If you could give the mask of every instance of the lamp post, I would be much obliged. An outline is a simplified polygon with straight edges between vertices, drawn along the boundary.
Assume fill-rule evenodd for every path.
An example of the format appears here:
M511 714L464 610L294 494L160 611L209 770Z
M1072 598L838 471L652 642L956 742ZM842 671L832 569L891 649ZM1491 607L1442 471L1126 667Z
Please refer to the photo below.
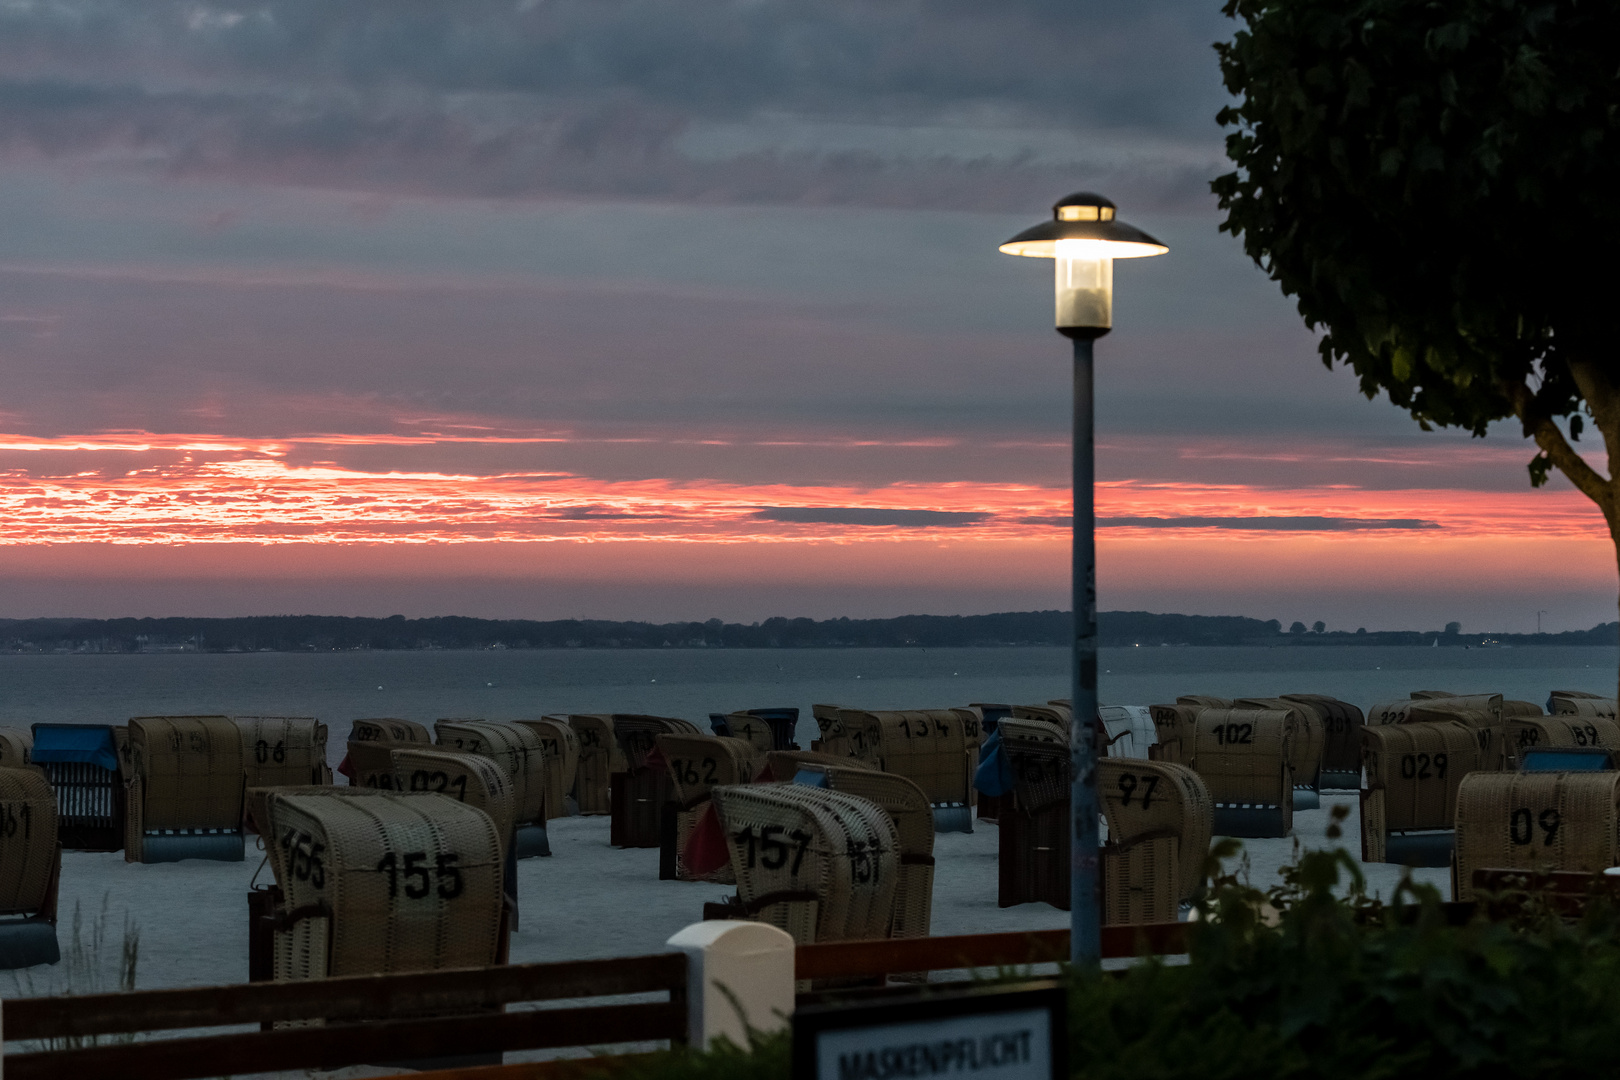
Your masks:
M1113 260L1158 255L1169 251L1162 243L1117 219L1113 202L1090 192L1066 196L1053 207L1053 219L1025 230L999 247L1004 254L1055 259L1055 323L1058 332L1074 340L1073 429L1072 605L1074 624L1071 663L1071 806L1070 841L1071 963L1096 966L1100 951L1098 796L1096 788L1097 640L1095 561L1093 343L1112 328Z

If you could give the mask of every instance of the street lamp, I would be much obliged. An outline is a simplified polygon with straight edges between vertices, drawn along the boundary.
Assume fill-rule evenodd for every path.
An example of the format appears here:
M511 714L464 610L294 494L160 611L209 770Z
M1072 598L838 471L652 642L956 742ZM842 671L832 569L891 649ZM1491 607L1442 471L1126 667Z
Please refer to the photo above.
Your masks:
M1101 924L1098 889L1100 808L1096 786L1097 646L1093 423L1093 343L1112 327L1113 260L1166 254L1169 247L1117 219L1113 202L1091 192L1067 195L1053 207L1053 219L1023 231L999 247L1004 254L1055 259L1055 321L1058 332L1074 340L1073 440L1072 599L1074 634L1071 664L1071 887L1071 962L1094 966L1099 962Z

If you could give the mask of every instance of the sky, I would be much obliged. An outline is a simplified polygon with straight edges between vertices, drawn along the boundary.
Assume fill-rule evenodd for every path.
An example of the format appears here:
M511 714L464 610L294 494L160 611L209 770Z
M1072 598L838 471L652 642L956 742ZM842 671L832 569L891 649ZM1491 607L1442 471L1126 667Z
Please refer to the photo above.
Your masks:
M995 248L1073 190L1100 190L1171 253L1117 266L1114 332L1097 344L1099 600L1103 608L1325 621L1330 628L1572 629L1616 618L1616 554L1597 511L1564 480L1529 488L1530 446L1512 424L1479 438L1429 431L1318 361L1314 336L1221 224L1208 182L1227 169L1216 113L1225 101L1211 44L1233 32L1217 0L864 0L269 0L257 3L6 0L0 4L0 617L314 613L743 620L1067 608L1070 372L1067 343L1051 331L1050 262L1003 257Z

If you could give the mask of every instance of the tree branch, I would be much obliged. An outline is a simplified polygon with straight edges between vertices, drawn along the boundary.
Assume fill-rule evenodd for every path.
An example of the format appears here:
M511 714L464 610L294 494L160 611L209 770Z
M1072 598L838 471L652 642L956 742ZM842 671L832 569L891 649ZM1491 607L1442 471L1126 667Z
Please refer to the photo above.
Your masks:
M1615 502L1611 480L1595 470L1575 451L1555 422L1537 408L1532 392L1522 383L1503 388L1523 426L1525 434L1533 439L1552 464L1601 509L1611 526L1615 524Z

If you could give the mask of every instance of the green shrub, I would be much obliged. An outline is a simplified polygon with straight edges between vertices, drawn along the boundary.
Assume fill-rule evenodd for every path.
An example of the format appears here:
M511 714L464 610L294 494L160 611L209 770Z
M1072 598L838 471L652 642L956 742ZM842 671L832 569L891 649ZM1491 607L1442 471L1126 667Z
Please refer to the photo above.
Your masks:
M1238 851L1234 841L1212 853L1210 880L1199 900L1186 961L1145 959L1123 974L1075 974L1071 984L1071 1073L1086 1080L1208 1080L1298 1077L1357 1080L1611 1075L1620 1056L1620 932L1613 908L1595 904L1578 925L1537 914L1533 903L1516 923L1475 922L1451 927L1436 890L1406 881L1388 905L1366 897L1359 866L1342 850L1303 853L1276 888L1262 893L1218 868ZM681 1051L649 1057L632 1070L633 1080L785 1080L791 1069L787 1036L758 1038L750 1051L728 1048L708 1054Z

